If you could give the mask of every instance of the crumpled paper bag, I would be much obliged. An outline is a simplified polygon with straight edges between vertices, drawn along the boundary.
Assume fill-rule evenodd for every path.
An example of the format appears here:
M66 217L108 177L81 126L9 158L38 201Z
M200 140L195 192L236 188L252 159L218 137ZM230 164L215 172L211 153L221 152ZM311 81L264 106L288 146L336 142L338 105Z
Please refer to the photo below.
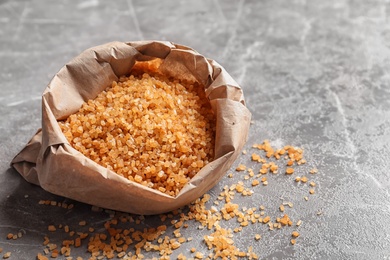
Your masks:
M12 160L11 165L29 182L39 185L48 192L100 207L137 214L156 214L170 211L191 203L210 189L223 177L239 154L247 138L251 118L251 114L245 105L242 89L217 62L206 58L191 48L169 42L155 41L140 41L138 42L114 42L88 49L65 65L53 78L42 95L42 127L16 157ZM181 79L195 80L203 86L216 118L215 155L212 161L201 169L184 187L176 197L171 196L131 181L96 163L83 155L72 147L63 134L57 122L78 111L83 102L94 98L120 76L128 74L136 61L149 61L158 58L163 59L159 70L166 75Z

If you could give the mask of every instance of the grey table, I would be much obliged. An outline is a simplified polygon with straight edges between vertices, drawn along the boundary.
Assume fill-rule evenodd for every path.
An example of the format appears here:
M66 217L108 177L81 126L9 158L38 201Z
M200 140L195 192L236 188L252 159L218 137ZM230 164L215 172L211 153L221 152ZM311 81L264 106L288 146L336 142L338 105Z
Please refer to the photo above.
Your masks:
M104 222L110 219L110 212L93 212L90 206L53 195L25 181L8 164L40 126L40 95L54 74L67 62L86 48L112 41L128 41L152 39L167 40L190 46L209 58L217 60L243 88L248 106L254 116L246 149L250 153L252 144L268 139L276 146L290 144L304 148L307 164L294 174L299 175L313 167L318 167L319 173L309 177L317 182L316 193L304 201L307 191L282 174L269 177L269 186L258 188L252 198L236 196L237 202L246 207L264 205L272 216L279 214L278 207L282 201L292 201L295 207L286 209L291 217L302 220L296 245L290 245L292 227L270 231L263 225L250 225L234 237L237 246L244 250L251 244L261 259L390 259L390 162L389 158L390 140L390 5L384 1L244 1L152 1L148 0L88 1L26 1L0 0L0 246L3 250L0 257L6 252L12 252L10 259L35 259L38 252L44 252L43 237L48 235L52 243L59 243L65 238L62 232L49 233L47 225L63 223L75 228L82 219L98 231L102 231ZM197 229L199 223L189 221L189 228L182 233L195 238L172 253L172 260L180 253L192 257L189 248L194 247L208 255L208 251L202 240L210 231ZM235 173L233 179L225 178L210 193L214 199L225 186L243 179ZM40 200L50 200L75 205L72 209L38 204ZM88 259L85 242L82 246L72 252L72 256ZM149 227L159 219L153 216L142 221L140 227ZM232 170L240 163L250 164L250 155L239 157ZM23 236L15 240L6 239L7 234L22 232ZM254 240L255 232L263 236L258 242ZM157 253L147 253L147 258L158 257Z

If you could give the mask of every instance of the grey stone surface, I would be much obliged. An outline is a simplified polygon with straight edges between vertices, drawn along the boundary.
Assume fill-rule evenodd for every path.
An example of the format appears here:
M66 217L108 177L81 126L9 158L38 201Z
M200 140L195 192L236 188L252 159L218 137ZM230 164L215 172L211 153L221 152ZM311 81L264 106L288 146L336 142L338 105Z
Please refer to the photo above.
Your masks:
M235 197L241 206L256 207L263 204L271 216L280 215L277 209L282 201L291 201L295 206L286 212L295 220L302 219L301 234L294 247L289 244L292 227L269 232L265 225L251 225L235 236L236 245L243 250L252 245L261 259L390 259L390 162L389 158L390 136L390 8L388 1L306 0L284 1L215 0L211 1L166 1L138 0L98 1L0 0L0 247L12 253L11 259L34 259L38 252L43 252L43 236L49 235L52 242L59 243L66 237L62 232L51 233L46 230L49 224L67 224L76 229L80 220L85 220L99 231L103 231L103 223L111 217L106 212L91 212L91 206L56 196L26 182L8 164L40 126L40 95L54 74L69 60L87 48L114 40L129 41L150 39L167 40L190 46L209 58L217 60L241 85L246 96L247 105L254 115L247 148L249 154L253 143L268 139L276 146L290 144L304 148L308 164L297 169L296 175L307 175L317 183L316 192L307 202L303 200L309 188L294 183L292 179L282 174L269 177L269 186L256 188L253 197ZM210 253L202 241L208 230L197 230L198 223L190 222L187 230L181 233L186 236L193 236L194 240L173 253L172 258L181 252L190 257L189 248L194 247L205 253ZM37 204L42 199L72 203L76 206L70 210ZM225 185L242 180L241 174L235 174L233 179L224 179L209 193L215 198ZM72 255L88 258L85 241L83 246L72 251ZM22 239L6 240L6 234L26 231ZM146 217L140 227L149 227L157 223L156 217ZM241 156L235 164L244 163L255 166L247 156ZM306 174L311 167L318 167L319 173L313 176ZM259 242L253 239L255 232L263 236ZM238 224L228 222L225 226L234 228ZM159 256L155 253L147 253L147 257Z

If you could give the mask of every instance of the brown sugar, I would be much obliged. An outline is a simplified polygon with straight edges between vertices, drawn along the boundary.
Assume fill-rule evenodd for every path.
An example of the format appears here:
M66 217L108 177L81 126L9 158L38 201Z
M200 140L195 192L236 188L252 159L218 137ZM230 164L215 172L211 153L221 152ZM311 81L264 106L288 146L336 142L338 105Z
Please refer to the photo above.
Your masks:
M54 232L55 230L56 232L56 227L53 225L49 225L48 227L48 231Z
M299 237L300 234L296 231L293 231L292 233L292 237L296 238Z
M236 171L245 171L246 170L246 166L242 164L238 165L238 167L236 169Z
M64 121L60 121L59 124L65 136L71 145L87 157L99 164L130 180L173 196L177 195L183 186L202 168L212 160L214 153L215 119L209 103L201 86L196 83L191 84L169 79L151 72L122 77L92 100L85 102L77 113L71 115ZM138 69L142 69L141 64Z
M289 175L293 174L294 173L294 169L292 168L287 168L286 170L286 174Z
M7 252L3 255L3 259L7 259L10 258L11 254L11 252Z

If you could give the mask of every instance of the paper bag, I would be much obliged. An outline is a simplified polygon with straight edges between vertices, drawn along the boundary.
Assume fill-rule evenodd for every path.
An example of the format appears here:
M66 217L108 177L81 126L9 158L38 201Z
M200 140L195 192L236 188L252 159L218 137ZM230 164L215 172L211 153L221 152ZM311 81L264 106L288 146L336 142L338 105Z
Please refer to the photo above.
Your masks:
M213 187L224 175L234 162L247 139L251 115L245 104L242 89L217 62L206 58L191 48L169 42L152 41L127 42L114 42L88 49L65 65L53 78L42 95L42 127L30 141L12 161L11 165L29 182L39 185L48 192L104 208L132 213L149 215L166 212L179 208L192 202ZM85 101L93 99L121 76L129 73L136 61L149 61L157 58L162 59L160 71L166 75L181 79L193 79L203 86L216 118L215 154L213 160L202 168L182 189L178 195L174 197L131 181L96 163L73 148L66 139L58 124L58 120L64 120L70 115L77 112Z

